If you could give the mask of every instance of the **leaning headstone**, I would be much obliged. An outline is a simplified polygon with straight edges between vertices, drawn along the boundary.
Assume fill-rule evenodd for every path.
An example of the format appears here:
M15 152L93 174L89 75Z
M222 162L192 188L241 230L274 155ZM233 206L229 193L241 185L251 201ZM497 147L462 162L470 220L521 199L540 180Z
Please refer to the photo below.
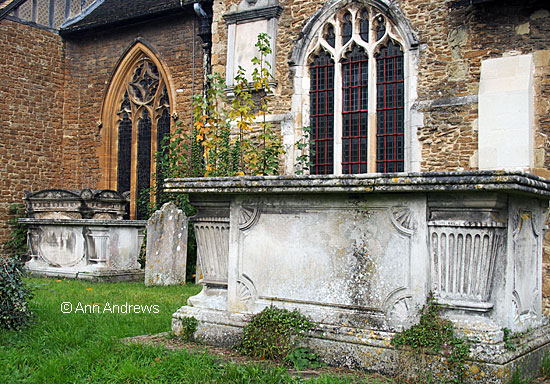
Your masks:
M184 212L178 208L172 201L163 205L161 209L156 211L148 221L147 226L146 262L145 275L145 285L169 285L184 284L186 277L187 231L187 219Z

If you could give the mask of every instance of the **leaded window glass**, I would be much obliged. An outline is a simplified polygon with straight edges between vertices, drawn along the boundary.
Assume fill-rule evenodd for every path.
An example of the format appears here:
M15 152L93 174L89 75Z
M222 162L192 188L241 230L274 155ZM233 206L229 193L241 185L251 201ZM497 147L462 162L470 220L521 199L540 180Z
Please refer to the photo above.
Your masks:
M144 207L136 206L134 201L146 193L152 185L153 180L151 178L154 171L153 152L158 149L164 137L169 135L171 121L169 96L167 87L156 65L149 57L143 55L135 61L131 71L126 74L126 79L123 83L123 95L117 113L117 128L118 152L116 157L117 169L117 184L116 189L120 192L130 191L132 198L132 216L139 219L144 218L146 214Z
M387 46L382 48L377 58L377 161L377 172L398 172L404 170L404 86L403 61L403 53L399 46L390 42Z
M334 134L333 128L334 116L334 91L333 87L334 79L334 63L328 54L323 52L316 56L310 66L311 84L310 93L310 97L312 108L310 114L311 127L312 131L311 142L311 150L314 160L314 165L311 171L312 174L329 174L333 173L333 156Z
M342 63L342 93L343 97L342 102L342 144L343 148L342 159L342 172L351 174L367 172L368 106L368 58L362 49L355 46L348 56Z
M353 4L328 19L310 48L309 65L310 88L309 107L312 134L311 145L312 174L334 173L339 174L351 174L373 172L399 172L404 170L405 157L404 74L404 55L396 28L387 17L373 6Z

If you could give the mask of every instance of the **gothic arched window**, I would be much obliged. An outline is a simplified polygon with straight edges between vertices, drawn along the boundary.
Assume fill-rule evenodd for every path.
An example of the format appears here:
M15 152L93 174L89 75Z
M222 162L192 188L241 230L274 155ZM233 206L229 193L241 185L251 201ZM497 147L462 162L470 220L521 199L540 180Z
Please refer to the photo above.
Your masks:
M373 172L404 172L405 148L405 118L404 114L405 98L404 53L395 27L386 16L372 6L354 4L341 10L324 23L310 47L307 60L309 75L309 113L311 133L311 174L351 174Z
M164 137L170 133L171 119L171 96L166 73L151 51L139 42L132 48L121 62L111 82L104 104L105 144L104 175L106 187L121 192L129 191L131 196L130 217L140 219L145 215L143 207L136 206L136 201L146 193L153 185L152 176L155 172L154 155Z

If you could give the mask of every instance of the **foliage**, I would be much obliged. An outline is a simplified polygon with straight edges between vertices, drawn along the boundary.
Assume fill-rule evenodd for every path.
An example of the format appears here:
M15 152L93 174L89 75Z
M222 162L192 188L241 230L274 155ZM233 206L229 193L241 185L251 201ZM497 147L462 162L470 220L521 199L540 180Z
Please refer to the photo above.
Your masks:
M550 352L546 352L543 358L541 365L541 376L548 378L550 377Z
M270 84L272 77L269 63L265 60L271 52L268 34L260 33L256 45L259 55L251 60L254 67L251 77L252 82L249 83L244 69L240 66L234 79L233 96L230 101L226 95L227 86L220 74L209 75L209 88L205 95L194 95L193 111L195 139L202 145L202 163L204 167L204 176L267 175L279 174L279 158L283 152L281 140L273 130L266 117L269 112L268 104L271 91ZM237 132L231 132L234 125Z
M317 368L321 367L325 365L320 359L319 355L313 352L310 348L306 347L298 347L291 351L286 358L287 361L293 365L295 369L299 370Z
M430 293L427 299L427 303L421 308L419 322L408 329L396 334L392 340L392 344L397 347L402 347L407 346L422 353L428 352L435 353L441 352L446 356L453 374L455 382L462 382L464 373L466 369L465 362L469 354L470 343L467 339L460 338L455 335L453 325L449 320L445 319L440 316L440 307L432 293Z
M296 158L295 174L304 174L306 170L308 172L313 164L311 160L315 155L315 151L311 142L310 143L311 133L311 126L307 126L302 128L302 134L301 139L296 142L295 145L296 148L300 153Z
M263 311L253 316L250 322L244 329L243 336L237 348L241 353L263 359L283 360L293 351L296 344L306 333L314 328L313 323L307 318L296 310L292 311L271 306L265 308Z
M32 297L32 292L26 286L22 278L22 271L23 263L18 259L14 257L9 257L5 258L0 258L0 327L11 329L18 329L27 324L31 317L32 313L29 306L29 302Z
M511 340L512 331L508 328L502 328L503 334L503 340L505 349L510 351L514 351L517 349Z
M183 329L183 333L182 335L183 339L188 340L192 340L193 335L197 328L198 322L196 318L191 316L192 317L185 317L180 319L182 324Z
M524 378L521 371L518 369L514 371L511 378L509 382L509 384L527 384L531 382L531 380Z
M25 205L21 204L14 204L8 207L8 212L11 217L8 221L8 223L11 228L11 232L9 240L5 244L13 256L22 261L28 261L27 236L27 230L26 225L18 222L18 218L26 217Z

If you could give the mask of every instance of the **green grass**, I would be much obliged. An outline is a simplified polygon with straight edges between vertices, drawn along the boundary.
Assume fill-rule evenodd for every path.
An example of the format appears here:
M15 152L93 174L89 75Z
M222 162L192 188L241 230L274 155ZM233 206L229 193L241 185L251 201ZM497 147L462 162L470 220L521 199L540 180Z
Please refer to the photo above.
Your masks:
M300 378L291 377L285 368L266 364L255 364L239 365L223 362L218 358L205 352L199 353L166 350L160 347L121 344L119 338L170 331L171 314L185 303L188 297L199 292L201 287L194 285L167 287L146 287L140 283L91 283L74 280L32 279L26 280L34 290L33 308L35 316L31 325L20 332L0 330L0 383L224 383L282 383L303 382ZM107 304L158 305L158 313L74 313L76 306L96 303L103 309ZM327 383L353 383L353 378L322 375L306 382L322 384ZM61 307L63 302L72 302L73 313L62 314ZM372 384L382 384L388 381L364 377L361 382Z

